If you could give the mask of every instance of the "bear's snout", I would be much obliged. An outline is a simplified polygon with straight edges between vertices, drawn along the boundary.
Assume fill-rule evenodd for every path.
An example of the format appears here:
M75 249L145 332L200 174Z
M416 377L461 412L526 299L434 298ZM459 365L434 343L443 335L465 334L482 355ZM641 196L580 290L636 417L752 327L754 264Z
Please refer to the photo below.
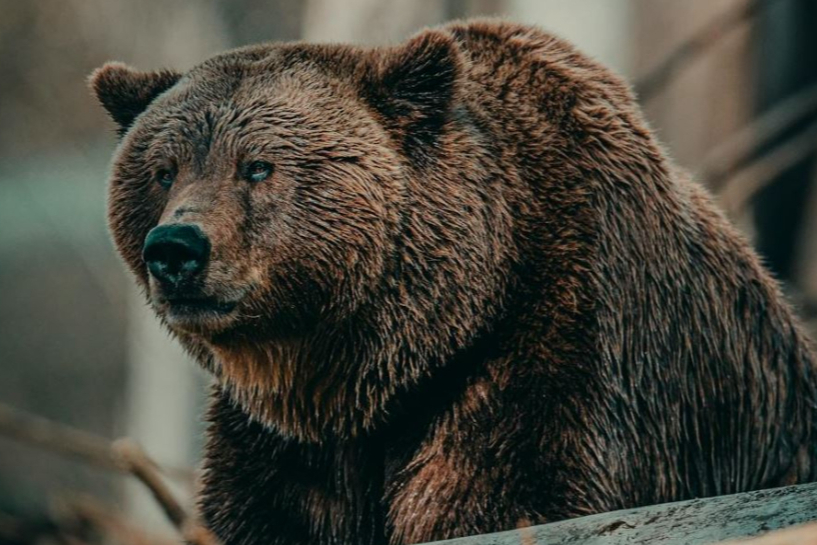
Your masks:
M151 230L146 238L143 250L143 258L151 275L165 288L174 289L194 282L204 269L209 257L211 245L209 240L198 226L190 224L173 224L159 226Z

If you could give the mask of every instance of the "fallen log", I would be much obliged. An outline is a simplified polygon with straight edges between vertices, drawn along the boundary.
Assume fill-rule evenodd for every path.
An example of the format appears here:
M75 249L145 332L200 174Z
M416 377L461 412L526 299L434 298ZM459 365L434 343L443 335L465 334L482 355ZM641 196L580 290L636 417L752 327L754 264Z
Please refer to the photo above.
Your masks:
M773 530L817 520L817 483L807 484L731 495L697 499L605 513L509 531L437 542L436 545L638 545L644 544L681 545L708 545L723 541L744 539ZM814 528L803 528L782 535L786 540L775 541L775 533L758 543L777 543L811 545L817 532Z
M755 539L725 542L720 545L817 545L817 523L809 523L811 524L801 525L771 532Z

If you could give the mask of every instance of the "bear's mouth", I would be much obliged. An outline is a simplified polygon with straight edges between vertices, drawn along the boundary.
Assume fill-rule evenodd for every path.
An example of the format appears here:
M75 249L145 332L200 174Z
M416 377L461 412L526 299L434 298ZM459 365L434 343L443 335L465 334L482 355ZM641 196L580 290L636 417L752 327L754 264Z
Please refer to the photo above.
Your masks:
M212 297L167 297L160 303L166 320L170 326L188 330L210 329L224 324L234 313L240 301L225 301Z

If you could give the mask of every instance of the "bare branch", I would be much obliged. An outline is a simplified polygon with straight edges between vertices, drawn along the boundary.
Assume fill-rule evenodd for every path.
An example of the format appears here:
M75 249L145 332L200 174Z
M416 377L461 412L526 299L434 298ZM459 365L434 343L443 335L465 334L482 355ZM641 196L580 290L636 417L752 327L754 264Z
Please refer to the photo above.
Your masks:
M767 154L762 156L737 172L726 182L718 193L720 204L733 216L738 214L758 192L774 181L779 175L800 162L817 150L817 123L814 123L796 136L788 140Z
M636 82L635 86L637 94L643 102L649 101L661 92L679 71L713 46L725 35L744 22L755 16L761 8L767 7L772 4L774 0L768 2L763 0L747 0L711 21L668 55L658 66Z
M712 151L704 160L698 170L701 175L708 183L709 187L716 191L748 160L767 144L797 123L817 114L817 83L779 103L754 120Z
M131 440L124 439L111 443L100 437L36 416L0 404L0 434L61 454L71 456L93 465L133 475L149 489L171 522L188 542L194 545L215 545L219 542L210 532L189 515L173 496L161 478L158 466Z
M115 441L110 448L118 459L124 462L129 471L147 487L161 507L172 524L181 530L189 517L184 509L174 497L160 477L159 468L151 461L140 447L133 440L125 438Z
M35 415L30 414L0 403L0 434L62 455L80 459L86 463L108 469L130 472L129 468L113 453L110 441L96 435ZM175 481L191 487L195 479L195 473L187 468L167 466L161 465L162 472Z
M121 471L128 471L127 465L114 454L108 441L92 434L66 426L38 416L28 414L0 403L0 434L56 453L80 459L90 464L104 468Z
M110 542L112 537L114 543L121 543L125 545L176 545L176 540L161 537L149 533L143 529L126 520L119 514L111 511L95 499L87 496L73 497L69 500L59 500L57 511L56 522L60 527L64 526L68 528L64 533L71 535L71 529L78 527L85 528L89 526L106 538L104 542Z

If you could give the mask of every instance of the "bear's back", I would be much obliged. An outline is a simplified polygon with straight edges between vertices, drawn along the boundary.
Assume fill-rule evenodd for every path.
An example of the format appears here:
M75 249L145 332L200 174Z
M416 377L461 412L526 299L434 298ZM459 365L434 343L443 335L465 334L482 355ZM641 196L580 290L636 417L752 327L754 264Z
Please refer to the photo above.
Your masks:
M555 321L582 323L588 331L578 335L570 326L559 331L565 336L578 336L592 356L585 362L599 390L588 395L611 410L595 412L590 417L604 444L609 486L622 492L621 503L605 506L610 509L770 487L814 479L814 409L817 387L812 348L778 287L746 241L716 207L705 189L672 163L650 131L628 86L620 78L561 40L537 29L508 23L479 21L446 27L462 43L470 82L461 95L479 125L499 142L496 155L531 193L536 250L550 258L540 266L573 287L547 295L577 305L578 313L564 312L565 304L548 309ZM539 280L545 293L552 283L544 274Z

